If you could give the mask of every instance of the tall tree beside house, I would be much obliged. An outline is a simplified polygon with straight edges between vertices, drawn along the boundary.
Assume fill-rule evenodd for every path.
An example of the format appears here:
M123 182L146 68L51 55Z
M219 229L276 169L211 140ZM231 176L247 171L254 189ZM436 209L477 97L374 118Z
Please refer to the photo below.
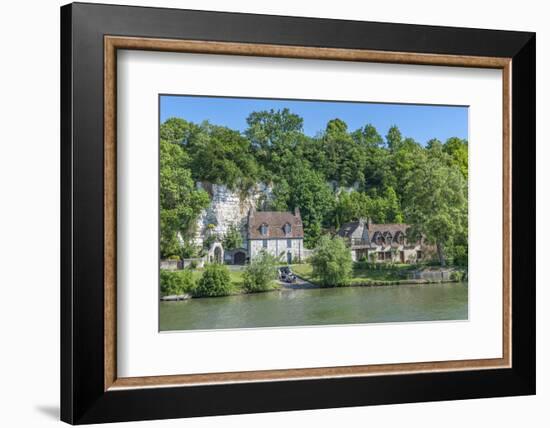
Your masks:
M333 192L322 174L309 168L307 164L302 162L298 162L291 168L289 168L287 178L279 178L274 187L273 192L274 196L273 209L280 211L292 211L296 208L300 209L301 216L304 227L304 243L307 248L313 248L321 235L323 227L329 219L335 201Z
M389 162L392 173L391 184L386 187L391 187L395 190L399 200L401 200L403 196L403 191L411 171L417 167L422 158L422 153L424 150L421 145L411 138L405 138L397 145L396 145L389 158Z
M446 247L452 247L455 242L463 241L464 236L467 236L468 221L467 210L467 182L457 166L448 163L444 157L431 154L429 148L421 160L420 158L416 168L410 172L404 194L404 209L405 219L411 226L411 236L423 236L428 242L436 245L440 265L445 266Z
M311 262L313 269L313 276L317 278L322 286L344 286L349 284L351 277L353 264L350 251L347 247L343 239L337 236L333 238L327 235L323 235L320 239L311 258Z
M186 237L191 231L200 212L208 206L209 198L206 192L196 189L188 165L190 160L188 156L180 145L161 140L160 145L160 246L161 258L180 254L181 247L179 237Z
M243 284L245 289L249 292L257 292L266 291L275 288L275 281L277 278L277 267L280 263L279 259L273 255L265 251L260 251L259 255L253 259L247 267L243 275Z

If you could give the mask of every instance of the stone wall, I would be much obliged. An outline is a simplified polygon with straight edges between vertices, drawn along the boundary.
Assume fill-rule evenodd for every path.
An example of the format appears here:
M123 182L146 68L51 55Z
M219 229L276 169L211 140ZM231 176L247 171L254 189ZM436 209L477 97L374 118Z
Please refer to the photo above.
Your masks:
M195 244L202 245L204 238L210 229L208 225L212 225L211 232L223 238L232 225L239 227L243 233L249 211L251 207L256 207L261 199L265 198L269 201L272 197L272 189L268 186L259 183L255 188L244 195L237 191L233 191L222 185L214 185L206 183L197 183L198 188L202 188L208 192L211 198L211 203L209 207L201 213L198 219L196 229Z
M250 258L252 259L260 253L264 249L271 254L278 258L283 262L287 262L287 254L289 251L292 255L292 260L296 261L304 259L303 252L303 239L294 238L292 239L267 239L267 248L263 248L263 240L250 240ZM288 245L288 241L290 241L290 248Z
M178 260L171 260L167 259L165 260L161 260L160 263L160 269L165 270L177 270L182 268L182 262Z

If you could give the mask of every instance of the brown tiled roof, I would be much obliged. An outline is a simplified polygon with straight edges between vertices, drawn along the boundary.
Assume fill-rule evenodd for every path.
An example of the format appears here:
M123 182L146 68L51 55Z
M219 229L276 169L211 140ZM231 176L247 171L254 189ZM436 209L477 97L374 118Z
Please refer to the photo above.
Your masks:
M389 232L392 236L392 243L394 239L397 232L402 232L405 236L410 225L399 223L377 224L371 223L364 223L364 227L368 228L368 235L370 243L374 244L377 233L384 235ZM362 223L358 221L346 223L338 230L338 235L342 237L349 237Z
M392 234L392 237L396 235L394 234L399 231L405 234L410 225L404 224L374 224L370 223L368 229L371 236L378 232L384 233L389 232Z
M289 212L263 211L252 211L249 213L248 224L248 235L249 239L269 239L278 238L282 239L291 238L303 238L303 226L300 214L297 209L295 213ZM287 235L283 229L286 224L290 224L291 228L291 232ZM267 235L261 235L261 225L267 225Z

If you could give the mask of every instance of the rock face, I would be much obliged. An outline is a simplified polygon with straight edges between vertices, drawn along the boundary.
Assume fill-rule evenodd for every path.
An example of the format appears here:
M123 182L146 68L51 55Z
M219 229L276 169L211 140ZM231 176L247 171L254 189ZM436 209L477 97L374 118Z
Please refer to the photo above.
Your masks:
M198 187L203 189L208 192L211 198L211 203L209 207L200 214L197 223L195 239L195 244L202 245L204 239L208 233L213 233L221 237L225 236L227 232L232 225L237 226L243 233L249 210L253 207L258 207L258 204L272 199L272 188L263 184L257 184L254 189L244 194L238 191L229 190L226 186L206 183L197 183Z

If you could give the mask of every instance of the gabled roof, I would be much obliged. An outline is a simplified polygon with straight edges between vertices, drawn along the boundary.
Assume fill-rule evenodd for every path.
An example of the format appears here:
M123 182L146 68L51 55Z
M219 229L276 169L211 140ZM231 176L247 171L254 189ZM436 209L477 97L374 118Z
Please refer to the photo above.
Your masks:
M367 227L369 242L374 244L378 234L384 236L388 233L390 233L392 237L392 242L395 237L397 232L402 232L405 236L409 225L401 223L376 224L372 223L367 223L360 221L346 223L338 230L338 235L342 237L350 237L357 228L362 227Z
M352 222L344 223L341 227L338 232L338 235L342 237L347 237L351 236L360 225L360 222L356 221L358 222Z
M299 210L295 210L295 213L289 212L267 211L255 211L251 210L248 219L248 239L263 239L278 238L282 239L291 238L303 238L303 226ZM261 235L261 225L267 225L267 235ZM291 228L290 233L286 234L284 228L286 224L290 224Z
M397 224L396 222L391 224L370 224L368 229L372 236L375 232L381 232L383 236L386 232L390 232L393 238L397 232L401 232L406 235L407 230L409 227L409 225L401 223Z

